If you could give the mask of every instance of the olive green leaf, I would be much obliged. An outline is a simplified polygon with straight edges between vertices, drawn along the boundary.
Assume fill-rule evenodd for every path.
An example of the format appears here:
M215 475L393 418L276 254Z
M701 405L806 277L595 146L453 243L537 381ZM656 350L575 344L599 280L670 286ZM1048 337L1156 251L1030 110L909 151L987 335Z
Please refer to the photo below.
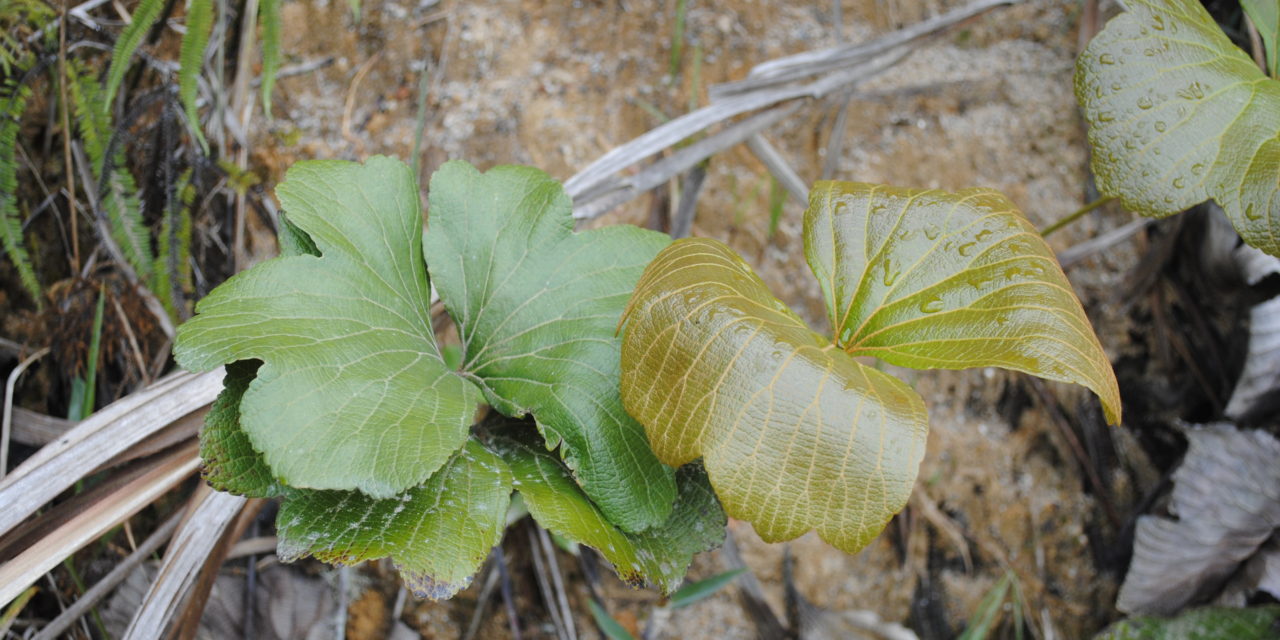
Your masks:
M608 520L575 483L568 470L538 442L518 437L494 437L491 446L510 466L515 485L532 516L543 527L575 542L595 548L610 562L623 580L635 586L648 582L667 595L679 588L694 554L719 546L723 542L726 517L707 481L705 472L697 465L687 465L677 471L678 497L666 522L636 535L623 532Z
M250 360L227 364L223 391L218 395L205 419L205 423L200 432L200 456L204 467L203 478L217 490L248 497L275 497L286 491L273 474L240 426L240 403L261 363Z
M1246 608L1224 607L1206 607L1188 610L1174 617L1141 616L1122 620L1111 625L1095 636L1093 640L1274 640L1280 619L1280 605L1265 605Z
M1121 410L1118 387L1109 362L1051 249L1010 201L1000 193L989 189L968 189L955 194L933 190L914 190L858 183L820 182L813 188L804 224L805 255L823 290L836 345L854 356L872 356L901 367L957 369L996 366L1088 387L1101 398L1108 420L1118 424Z
M1244 241L1270 254L1280 256L1280 82L1267 78L1247 54L1232 44L1198 0L1122 0L1126 12L1110 21L1077 59L1074 90L1090 126L1089 139L1094 151L1092 163L1099 187L1105 195L1120 197L1124 206L1145 216L1167 216L1211 198L1220 204Z
M174 354L180 366L197 372L240 360L264 361L240 403L241 426L277 478L293 488L358 489L376 498L388 498L425 481L463 445L479 398L476 388L446 368L435 343L429 312L429 287L423 260L420 204L413 176L403 163L377 156L363 165L334 161L302 162L292 167L276 192L292 223L312 238L321 256L299 255L271 259L229 279L198 304L196 317L179 328Z
M631 533L658 525L666 519L677 494L672 471L661 464L650 451L643 429L622 409L618 387L620 341L615 336L618 319L641 270L670 239L660 234L624 225L574 234L570 200L559 184L537 169L503 165L483 174L464 162L449 162L431 178L428 230L425 239L430 272L437 290L458 327L464 353L462 373L481 387L492 406L507 416L533 415L550 449L558 446L581 486L612 522Z
M357 491L289 490L277 519L279 557L286 562L308 555L329 563L348 564L390 556L410 589L420 597L445 600L467 585L488 553L501 540L512 487L512 477L502 460L471 439L425 483L391 498L375 499Z
M990 190L974 189L955 194L823 181L813 188L804 228L806 258L824 290L834 341L814 333L773 295L744 261L719 241L681 240L659 254L645 271L624 315L622 394L625 406L646 428L655 453L667 464L677 465L700 457L728 514L751 522L766 541L789 540L811 529L836 547L853 553L870 541L908 500L923 452L928 425L922 399L901 381L859 363L855 356L874 356L897 365L920 368L1004 367L1087 386L1100 396L1109 419L1120 421L1120 401L1114 375L1083 311L1049 248L1005 197Z
M640 280L626 313L622 359L622 391L626 409L645 425L654 450L666 464L677 465L702 457L709 478L728 515L751 522L765 541L792 539L811 529L835 547L853 553L874 538L909 497L924 450L928 421L921 398L901 381L863 365L811 330L778 300L743 260L717 240L687 239L675 242L652 262Z
M1267 70L1273 78L1277 75L1277 63L1279 58L1277 48L1280 43L1280 4L1273 0L1241 0L1241 5L1244 10L1257 29L1264 43L1265 57Z

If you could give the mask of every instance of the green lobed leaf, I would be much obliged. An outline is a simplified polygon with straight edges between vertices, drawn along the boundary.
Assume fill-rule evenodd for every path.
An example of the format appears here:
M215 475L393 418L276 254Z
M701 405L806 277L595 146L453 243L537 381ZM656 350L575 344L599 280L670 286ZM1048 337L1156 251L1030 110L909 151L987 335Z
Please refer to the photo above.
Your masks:
M1241 0L1241 6L1257 29L1264 43L1265 57L1267 70L1273 78L1277 75L1277 62L1279 57L1276 46L1280 46L1280 4L1273 0Z
M462 449L421 486L387 499L376 499L356 491L290 490L277 517L279 557L286 562L308 555L329 563L348 564L391 556L407 585L417 596L445 600L467 586L490 550L501 540L512 487L512 477L502 460L473 440L468 440Z
M1110 21L1077 58L1074 90L1090 126L1089 139L1094 151L1091 162L1102 193L1120 197L1125 207L1147 216L1165 217L1211 198L1219 203L1246 243L1280 257L1280 84L1265 76L1249 56L1232 44L1198 0L1122 0L1126 11Z
M239 361L227 365L223 391L218 395L205 419L204 425L200 432L200 455L203 465L203 478L215 489L241 496L266 498L282 495L286 489L274 476L261 455L254 447L240 426L240 404L261 363L256 361Z
M922 399L901 381L861 364L813 331L772 295L746 263L722 243L705 239L677 240L648 266L626 311L622 360L622 391L627 410L645 425L655 452L666 464L677 465L702 457L709 478L728 515L751 522L765 541L790 540L812 529L835 547L852 553L866 545L907 502L924 452L928 423Z
M1269 605L1241 609L1224 607L1206 607L1187 611L1173 618L1151 617L1135 617L1120 621L1108 627L1096 636L1093 640L1274 640L1277 636L1277 627L1280 623L1280 606Z
M904 367L957 369L996 366L1088 387L1100 397L1109 422L1120 423L1121 404L1115 376L1091 325L1051 249L1007 198L991 189L969 189L954 194L935 190L916 190L860 183L818 182L812 191L804 223L805 255L822 288L836 344L853 356L871 356Z
M574 234L570 200L559 184L539 170L510 166L498 167L483 174L462 161L444 164L431 178L429 227L425 239L430 270L437 290L458 327L463 349L463 374L480 385L492 406L507 416L533 415L550 448L560 447L566 461L589 496L615 525L632 532L654 526L666 520L676 493L672 473L651 454L642 428L623 410L618 392L619 342L615 335L619 316L642 269L670 239L660 234L622 225Z
M179 365L197 372L240 360L258 359L264 362L241 402L241 426L277 477L292 488L357 489L377 498L388 498L425 481L463 445L480 396L474 387L445 368L434 339L429 312L430 290L423 263L420 205L413 177L404 163L376 156L363 165L337 161L313 161L294 164L276 192L292 223L311 237L321 254L273 258L233 277L199 303L196 317L179 328L174 353Z
M679 495L665 523L638 534L626 533L615 526L575 483L569 472L553 454L530 437L495 437L490 446L506 461L512 472L515 485L531 514L540 525L575 542L595 548L610 562L623 580L636 586L648 582L667 595L680 586L694 554L716 547L723 542L726 518L702 470L697 464L684 466L676 472Z

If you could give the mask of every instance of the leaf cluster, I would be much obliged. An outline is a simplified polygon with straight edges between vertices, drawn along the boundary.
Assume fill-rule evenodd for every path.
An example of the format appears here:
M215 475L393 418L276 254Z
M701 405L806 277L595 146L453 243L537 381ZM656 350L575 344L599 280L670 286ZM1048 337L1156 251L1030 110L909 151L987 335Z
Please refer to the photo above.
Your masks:
M282 558L313 556L341 564L391 556L414 591L431 598L447 598L466 584L502 533L513 489L539 523L564 537L598 549L627 581L674 591L694 553L720 544L725 518L700 466L666 467L649 450L643 429L622 408L618 385L620 348L614 329L641 270L668 241L663 235L626 226L574 233L569 199L559 184L535 169L502 166L483 174L463 162L446 163L431 179L429 228L424 237L416 182L405 164L379 156L364 163L317 161L295 164L277 192L285 211L282 256L233 277L198 304L196 318L180 327L174 356L187 369L204 370L228 364L226 386L201 435L207 480L218 489L251 496L284 496L278 527ZM449 368L435 335L431 311L433 289L438 293L461 336L459 368ZM494 410L486 420L476 418L481 400Z
M507 166L482 173L464 162L448 162L430 180L428 230L422 234L419 197L408 166L380 156L365 164L316 160L295 165L280 188L283 255L233 277L198 304L196 317L179 329L175 358L191 371L227 365L227 383L201 437L207 480L221 490L252 496L284 496L279 526L281 555L346 563L391 556L417 593L439 599L464 586L499 537L513 490L543 527L599 550L628 582L675 590L693 554L721 542L726 513L750 521L766 540L788 540L814 528L831 544L853 553L872 539L907 500L924 450L928 422L923 400L903 382L855 359L863 355L918 369L999 366L1087 386L1101 397L1109 419L1119 421L1119 395L1107 360L1050 249L1006 198L988 189L948 193L831 182L817 184L805 223L805 253L826 294L833 338L817 335L771 294L741 258L716 240L680 240L625 225L574 233L570 200L558 183L535 169ZM431 320L432 292L437 291L460 336L455 366L447 365ZM482 399L493 413L476 418Z

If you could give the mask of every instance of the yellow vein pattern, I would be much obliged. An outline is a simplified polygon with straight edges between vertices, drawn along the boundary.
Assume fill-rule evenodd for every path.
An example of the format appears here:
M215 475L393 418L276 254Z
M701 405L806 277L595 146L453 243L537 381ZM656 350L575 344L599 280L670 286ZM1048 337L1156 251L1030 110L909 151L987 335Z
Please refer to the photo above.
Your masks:
M649 449L643 428L622 409L618 388L620 342L615 336L618 319L643 268L670 239L663 235L623 225L574 234L570 200L559 184L540 171L526 167L498 166L483 174L466 162L447 162L432 176L426 251L433 283L458 327L463 346L463 373L482 388L492 407L512 418L532 413L550 448L560 446L563 457L587 493L611 521L630 533L657 526L667 518L677 494L672 470L661 464Z
M819 182L812 191L804 229L806 258L823 288L836 346L855 356L873 356L901 367L957 369L996 366L1087 387L1099 396L1110 422L1120 423L1120 399L1114 373L1079 302L1050 249L1013 204L1000 193L987 189L970 189L955 193L843 182Z
M812 530L837 548L854 553L875 537L909 497L924 450L928 421L921 398L901 381L860 364L810 329L773 296L745 262L719 241L688 238L674 243L651 262L638 284L624 318L622 394L626 409L644 424L655 452L667 464L678 465L701 457L710 481L729 515L751 522L766 541L788 540Z
M1198 0L1124 0L1126 12L1110 21L1077 59L1074 90L1090 125L1089 139L1094 151L1091 162L1103 194L1120 197L1125 207L1147 216L1168 216L1211 198L1219 203L1246 242L1273 255L1280 255L1280 83L1265 76L1249 57L1227 38Z
M684 466L675 474L679 490L671 515L661 524L641 533L626 533L612 524L575 483L568 471L555 457L533 439L513 434L494 438L491 445L510 467L515 484L531 514L540 525L571 540L597 549L613 566L623 580L637 586L648 583L668 595L680 586L694 554L719 546L723 541L726 518L707 480L705 472L697 464Z
M332 161L303 162L292 167L277 192L290 221L313 239L320 255L296 255L268 261L231 278L198 304L196 317L179 329L174 355L181 366L197 372L241 360L264 361L240 404L241 427L276 476L293 488L358 489L374 497L387 498L425 481L462 446L481 394L474 386L446 369L435 344L429 313L430 292L423 260L420 205L413 177L404 163L378 156L363 164Z
M387 499L375 499L356 491L288 490L277 520L280 560L289 562L308 555L329 563L347 565L390 556L408 586L416 595L437 600L449 598L467 586L489 552L501 539L513 484L511 474L504 462L475 441L471 440L424 484Z

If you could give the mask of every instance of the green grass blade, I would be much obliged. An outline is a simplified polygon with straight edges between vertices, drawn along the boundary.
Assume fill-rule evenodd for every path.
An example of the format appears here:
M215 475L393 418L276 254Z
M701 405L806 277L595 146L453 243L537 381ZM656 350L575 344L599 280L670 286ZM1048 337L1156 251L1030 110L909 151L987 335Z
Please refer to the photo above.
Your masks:
M141 0L132 17L132 21L125 29L117 40L112 56L107 78L106 93L102 106L104 113L108 111L128 68L133 55L147 33L159 18L164 4L164 0Z
M674 83L676 77L680 71L686 23L687 0L678 0L675 14L670 46L669 76L670 82Z
M9 629L19 613L24 609L26 605L39 589L33 585L11 602L0 617L0 637L7 636Z
M669 606L674 609L689 606L714 594L729 584L740 575L748 570L744 567L725 572L687 585L676 591L671 597Z
M100 285L88 355L85 378L85 388L81 419L90 416L94 411L96 397L96 378L100 353L101 339L106 295L104 286Z
M964 632L959 636L959 640L984 640L993 630L1000 617L1001 609L1010 586L1010 573L1007 574L984 596L973 616L969 620Z
M691 70L691 78L689 95L688 100L688 111L692 112L697 110L702 89L702 71L703 51L701 45L696 45L693 51Z
M768 231L768 237L771 238L775 236L781 220L783 212L783 207L787 197L787 192L776 178L771 178L769 201L769 207L770 217Z
M272 95L281 57L281 11L280 0L262 0L259 9L259 20L262 24L263 52L262 57L261 88L264 111L269 121L272 116Z
M72 381L70 395L68 402L67 419L71 421L78 421L82 418L84 413L85 385L84 379L77 375Z
M187 31L182 40L180 50L179 87L179 95L192 131L207 154L208 146L201 129L197 111L198 78L203 65L203 54L209 39L213 18L214 0L192 0L187 15Z
M590 611L597 625L608 640L635 640L634 636L623 627L611 616L593 599L588 601Z

